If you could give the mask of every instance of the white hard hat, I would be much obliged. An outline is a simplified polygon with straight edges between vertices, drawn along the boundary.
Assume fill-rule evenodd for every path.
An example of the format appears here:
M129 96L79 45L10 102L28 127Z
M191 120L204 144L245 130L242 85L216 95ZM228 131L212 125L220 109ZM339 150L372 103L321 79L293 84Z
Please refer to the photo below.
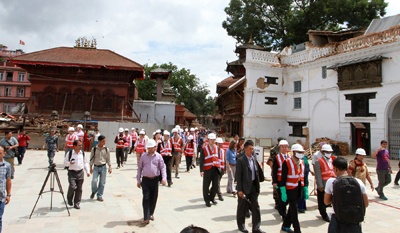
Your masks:
M333 150L331 146L332 145L326 144L324 145L323 145L321 150L323 151L327 151L332 152Z
M187 129L186 127L185 132L188 132L188 128Z
M83 128L82 124L78 124L77 128L78 127Z
M218 137L215 142L218 143L223 143L223 142L222 138Z
M195 129L193 128L191 128L190 131L195 131Z
M172 132L173 133L177 133L178 131L176 128L172 129L171 133Z
M69 127L68 130L69 131L74 131L74 128L73 127Z
M195 130L198 130L197 126L196 128L195 126Z
M156 133L157 132L153 132L152 136L153 134L153 137Z
M282 140L279 142L279 146L284 145L290 146L289 145L289 144L286 140Z
M129 129L127 128L125 128L125 131L129 131Z
M123 128L119 128L119 133L125 132L124 131L124 129Z
M145 129L140 130L143 131L145 131Z
M216 139L216 135L213 133L211 133L208 135L208 139Z
M180 129L180 125L176 125L176 127L174 128Z
M302 145L295 143L297 144L293 144L291 148L291 152L292 151L304 152L305 151L302 146Z
M131 128L131 130L135 130L135 128Z
M189 135L188 140L193 140L193 135Z
M139 132L139 136L140 134L145 135L145 130L144 132L143 130Z
M164 130L164 135L170 135L170 133L166 130Z
M154 139L152 139L148 140L148 142L146 143L146 147L149 148L155 147L156 145L156 143Z
M358 148L355 153L357 155L361 155L365 156L366 155L366 151L364 149L360 148Z
M157 128L156 133L161 133L161 131L162 130L158 129Z

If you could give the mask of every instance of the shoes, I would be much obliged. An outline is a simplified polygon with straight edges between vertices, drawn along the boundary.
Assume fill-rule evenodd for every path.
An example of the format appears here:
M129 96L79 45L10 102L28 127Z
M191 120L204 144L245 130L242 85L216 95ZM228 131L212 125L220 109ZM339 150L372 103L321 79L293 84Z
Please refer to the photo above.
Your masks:
M218 195L218 198L220 201L224 201L224 197L223 199L222 195Z
M90 199L94 199L95 193L93 193L90 195Z
M101 202L105 201L104 200L102 197L98 197L97 200Z
M120 165L119 167L118 165L116 169L120 169Z
M187 173L190 173L190 170L188 170Z
M211 206L210 202L206 202L206 206L208 207L212 207Z
M298 210L299 213L305 213L305 210Z
M124 165L123 164L125 163L121 163L122 168Z
M324 216L326 217L323 217L323 220L327 222L330 222L330 220L328 216Z
M216 204L219 203L214 200L210 201L214 204Z
M150 221L149 220L145 220L141 222L142 225L146 225L150 223Z
M384 196L379 197L383 200L388 200L388 198L387 197L383 195Z
M292 233L294 233L294 231L289 228L283 227L282 225L281 231Z
M243 226L241 227L240 227L237 229L241 232L249 233L248 232L248 230Z
M154 216L152 214L150 217L150 220L154 221Z
M168 182L168 187L171 187L171 183L173 182Z
M399 183L398 182L394 182L394 185L399 185Z
M67 202L69 206L73 206L72 200L68 200Z
M193 164L193 166L192 164L193 168L196 168L196 165Z
M174 177L178 179L180 178L178 174Z
M256 233L266 233L260 229L256 229L258 230L254 230L251 232Z
M80 209L80 205L77 203L75 203L74 208L76 209Z

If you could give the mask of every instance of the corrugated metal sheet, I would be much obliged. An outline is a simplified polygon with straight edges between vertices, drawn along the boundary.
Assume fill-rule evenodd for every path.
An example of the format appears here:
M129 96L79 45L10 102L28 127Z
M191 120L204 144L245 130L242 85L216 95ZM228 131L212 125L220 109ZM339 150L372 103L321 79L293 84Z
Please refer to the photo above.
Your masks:
M375 32L380 32L388 29L391 27L398 25L400 25L400 14L398 15L396 15L379 19L375 19L373 20L364 35Z
M366 57L362 58L345 62L336 64L332 66L326 68L329 69L334 69L340 67L349 65L359 63L371 61L384 59L388 59L388 57L384 57L380 55L374 55L376 56Z

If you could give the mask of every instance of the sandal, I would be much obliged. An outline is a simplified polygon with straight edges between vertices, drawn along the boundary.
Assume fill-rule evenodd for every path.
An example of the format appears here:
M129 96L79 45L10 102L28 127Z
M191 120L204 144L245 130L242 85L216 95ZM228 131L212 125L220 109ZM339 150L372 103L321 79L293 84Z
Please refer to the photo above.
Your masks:
M145 220L141 222L142 225L146 225L150 223L149 220Z
M150 217L150 220L154 221L154 216L152 214Z

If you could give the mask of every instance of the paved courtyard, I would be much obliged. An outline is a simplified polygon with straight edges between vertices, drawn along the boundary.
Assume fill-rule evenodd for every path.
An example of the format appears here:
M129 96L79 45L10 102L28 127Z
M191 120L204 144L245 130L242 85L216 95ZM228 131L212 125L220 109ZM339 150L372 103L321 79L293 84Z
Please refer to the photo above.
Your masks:
M104 196L105 202L89 199L91 192L90 186L91 178L86 177L83 186L83 197L80 210L71 208L69 217L60 193L54 193L53 200L53 209L50 210L51 193L46 193L40 198L31 220L29 217L47 173L47 159L46 152L29 150L26 155L22 166L16 166L16 173L13 181L11 202L6 207L3 220L3 232L80 232L85 233L163 232L179 232L185 227L191 224L205 228L210 232L237 232L236 221L236 211L237 199L225 193L227 179L226 175L221 182L225 200L209 208L205 206L201 192L202 179L197 168L188 173L184 172L184 162L181 163L180 174L181 179L173 179L174 183L171 188L160 186L158 202L155 214L155 221L144 227L139 226L143 215L141 203L142 197L141 189L136 186L136 175L137 169L136 160L132 154L127 163L122 169L117 170L114 165L112 174L108 176ZM397 232L400 224L400 197L398 193L400 189L392 183L385 188L385 193L389 200L385 201L380 200L377 194L368 188L368 195L371 200L363 226L363 231L368 233L377 232ZM259 198L262 217L261 229L267 232L280 232L281 222L280 216L273 207L272 186L269 181L261 184L261 194ZM300 224L303 232L327 232L328 223L322 221L318 213L316 196L311 196L307 203L308 211L304 214L299 214ZM67 172L62 165L64 152L58 152L55 160L64 191L68 189ZM375 186L377 179L374 167L375 163L373 159L366 159ZM251 219L246 219L247 228L251 231ZM397 161L392 161L392 166L397 173ZM269 177L270 171L267 167L264 174ZM115 162L115 157L113 152L111 161ZM49 183L44 190L49 191Z

